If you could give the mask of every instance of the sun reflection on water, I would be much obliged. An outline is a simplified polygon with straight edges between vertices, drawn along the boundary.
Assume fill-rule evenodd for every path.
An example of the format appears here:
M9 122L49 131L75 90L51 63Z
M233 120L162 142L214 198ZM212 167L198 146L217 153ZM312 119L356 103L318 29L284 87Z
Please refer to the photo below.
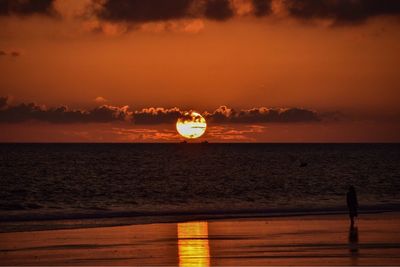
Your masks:
M203 266L210 266L210 254L208 238L208 222L186 222L184 223L178 223L177 227L178 233L178 244L179 262L179 266Z

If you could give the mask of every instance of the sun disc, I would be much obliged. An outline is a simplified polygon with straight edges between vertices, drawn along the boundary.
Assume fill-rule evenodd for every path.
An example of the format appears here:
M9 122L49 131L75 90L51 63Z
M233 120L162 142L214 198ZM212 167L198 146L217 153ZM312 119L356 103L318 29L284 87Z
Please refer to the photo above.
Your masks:
M204 134L207 126L206 121L203 116L196 112L192 111L193 112L186 112L179 118L178 119L176 123L176 128L179 134L184 137L189 139L193 139L198 138Z

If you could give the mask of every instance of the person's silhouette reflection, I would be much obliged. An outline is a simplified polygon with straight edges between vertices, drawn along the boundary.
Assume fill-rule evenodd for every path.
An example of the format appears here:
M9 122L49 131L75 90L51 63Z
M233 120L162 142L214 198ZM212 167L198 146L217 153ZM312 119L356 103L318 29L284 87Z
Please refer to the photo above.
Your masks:
M348 237L349 243L349 249L353 257L358 255L358 227L354 227L354 225L351 225L349 229L349 233Z

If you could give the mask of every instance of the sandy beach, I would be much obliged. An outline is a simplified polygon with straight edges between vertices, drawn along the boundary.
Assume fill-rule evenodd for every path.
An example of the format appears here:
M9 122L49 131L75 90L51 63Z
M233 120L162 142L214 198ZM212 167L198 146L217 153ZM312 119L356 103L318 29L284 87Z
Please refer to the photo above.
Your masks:
M357 228L350 230L347 215L302 216L267 218L230 219L173 223L141 224L137 225L59 230L0 233L0 261L2 265L170 265L177 266L278 265L400 265L400 213L363 214L357 224Z

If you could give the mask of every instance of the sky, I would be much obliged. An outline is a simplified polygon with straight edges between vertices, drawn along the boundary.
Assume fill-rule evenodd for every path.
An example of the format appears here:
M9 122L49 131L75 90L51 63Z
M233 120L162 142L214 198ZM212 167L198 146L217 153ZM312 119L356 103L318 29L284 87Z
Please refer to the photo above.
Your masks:
M83 0L79 1L59 0L0 0L0 142L176 142L182 140L175 128L175 121L186 111L195 110L206 118L208 125L206 133L199 141L226 142L400 142L400 67L400 1L394 0L163 0Z

